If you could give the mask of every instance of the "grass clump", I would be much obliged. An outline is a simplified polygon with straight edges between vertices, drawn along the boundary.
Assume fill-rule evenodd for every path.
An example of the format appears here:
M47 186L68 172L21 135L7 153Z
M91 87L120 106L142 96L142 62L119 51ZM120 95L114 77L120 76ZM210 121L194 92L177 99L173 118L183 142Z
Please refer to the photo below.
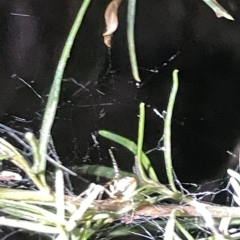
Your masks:
M44 115L39 140L32 133L26 133L24 143L26 148L31 149L33 163L31 165L17 148L2 138L0 138L0 160L8 160L24 171L35 186L35 190L8 189L8 188L0 188L0 210L3 215L0 217L0 225L23 229L26 231L33 231L52 235L58 240L76 239L86 240L95 234L99 239L102 237L124 236L134 232L135 234L146 234L149 228L158 231L160 228L164 239L179 239L181 235L188 239L194 239L190 233L193 229L204 229L205 226L210 230L207 239L239 239L239 232L229 233L230 224L239 224L240 212L238 207L235 208L216 206L200 202L179 190L176 186L171 159L171 120L178 85L177 69L173 72L173 88L169 100L164 130L165 164L170 187L160 183L147 155L143 151L145 109L143 103L140 104L139 132L137 144L121 136L104 130L99 131L99 134L128 148L135 155L135 174L124 173L126 177L111 177L108 187L92 183L87 190L81 193L77 198L64 194L63 167L57 158L53 161L55 167L55 187L54 190L49 185L46 179L46 161L49 160L47 149L51 138L51 130L57 108L63 74L75 37L81 24L84 15L91 1L90 0L84 0L66 42L57 68ZM140 80L137 72L137 62L134 48L134 14L136 1L129 0L128 39L133 74L136 80ZM235 191L234 199L237 204L240 203L239 196L240 196L239 183L240 182L239 174L229 171L231 183ZM229 16L220 8L216 1L208 1L214 4L210 6L218 12L218 16ZM197 225L191 224L188 217L198 217L200 219ZM163 204L162 201L167 199L174 200L175 204ZM103 200L100 197L105 191L109 197ZM96 167L100 169L98 175L103 174L106 168ZM136 187L134 179L139 182L139 187ZM143 223L137 224L140 219ZM123 230L122 223L126 224ZM219 9L223 12L219 15Z

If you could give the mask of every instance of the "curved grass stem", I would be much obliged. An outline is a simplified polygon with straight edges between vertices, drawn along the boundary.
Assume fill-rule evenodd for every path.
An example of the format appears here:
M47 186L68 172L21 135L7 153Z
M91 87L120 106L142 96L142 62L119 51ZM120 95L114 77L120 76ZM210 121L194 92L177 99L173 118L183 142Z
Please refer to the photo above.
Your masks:
M173 73L173 86L170 95L167 110L164 126L164 156L166 168L167 173L168 181L172 190L172 191L177 192L177 190L174 183L173 170L172 162L171 149L171 126L172 116L175 100L178 88L178 70L174 70Z
M127 23L127 35L129 52L131 65L132 71L133 76L136 81L141 82L139 75L137 61L135 48L134 33L135 18L136 4L137 0L129 0L128 3Z
M145 105L144 103L140 103L140 108L139 106L140 112L139 121L138 136L137 151L137 155L138 161L142 162L142 151L144 135L145 116Z
M61 82L68 58L69 58L71 49L73 45L75 38L80 27L84 16L87 9L91 1L92 0L84 0L73 25L71 29L62 52L57 68L53 82L48 99L45 112L43 117L42 128L41 126L39 145L40 159L40 163L39 167L38 172L44 174L41 174L41 181L44 182L46 181L44 176L46 165L46 157L47 149L49 138L51 134L51 130L55 116L59 99L60 92L61 86Z

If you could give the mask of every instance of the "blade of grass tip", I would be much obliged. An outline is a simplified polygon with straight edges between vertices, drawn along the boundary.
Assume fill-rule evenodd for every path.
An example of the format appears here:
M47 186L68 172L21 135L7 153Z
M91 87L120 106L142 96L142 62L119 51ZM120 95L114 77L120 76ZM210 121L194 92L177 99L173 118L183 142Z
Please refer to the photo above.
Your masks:
M40 161L39 172L45 173L47 148L48 143L52 126L56 112L60 93L61 83L68 57L69 59L71 49L73 45L76 35L81 25L83 18L88 7L91 1L92 0L84 0L71 29L62 52L55 74L53 82L48 99L45 112L43 118L42 125L40 133L39 147L40 155ZM46 181L44 176L42 174L42 182Z
M137 150L137 155L138 161L142 162L142 151L144 135L145 118L145 105L144 103L140 103L139 110L140 110L139 119L138 135Z
M177 190L174 183L173 170L172 164L171 147L171 126L172 116L175 100L178 88L178 70L174 70L173 73L173 84L169 99L168 105L167 107L167 111L164 124L164 154L165 164L168 180L169 183L172 190L172 191L177 192Z
M55 181L55 190L56 194L55 197L55 201L57 212L57 217L63 221L64 221L65 217L65 212L64 189L64 183L63 172L60 168L56 168Z
M228 13L216 0L203 0L215 13L218 18L224 17L225 18L229 20L234 20L234 18L229 14Z
M129 0L128 3L127 23L127 35L129 52L132 71L133 76L136 81L141 82L139 75L137 61L135 47L134 36L134 32L135 18L136 4L137 0Z

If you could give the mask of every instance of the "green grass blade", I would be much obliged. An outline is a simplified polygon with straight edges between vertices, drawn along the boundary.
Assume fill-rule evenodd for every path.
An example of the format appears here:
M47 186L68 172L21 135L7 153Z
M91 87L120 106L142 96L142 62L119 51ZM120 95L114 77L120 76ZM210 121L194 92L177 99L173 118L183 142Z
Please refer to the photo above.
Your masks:
M0 199L0 203L1 211L3 211L7 212L13 216L19 217L27 219L31 219L38 221L43 220L54 225L63 225L67 222L63 219L59 219L57 215L41 207L23 202L19 201L15 201Z
M176 96L178 88L178 70L174 70L173 73L173 85L172 90L170 94L167 110L164 126L164 154L166 170L168 179L171 189L175 192L177 192L177 190L174 183L173 170L171 152L171 128L172 114L174 106Z
M184 226L178 221L176 219L175 223L176 227L180 230L187 240L194 240L194 239Z
M33 231L41 233L58 234L60 233L59 229L55 228L57 227L46 226L42 224L36 223L32 221L27 221L23 220L13 219L5 217L1 217L0 220L0 225L3 226L7 226L12 228L14 227L20 229L24 229L28 231Z
M109 179L113 179L115 175L114 169L111 167L102 166L98 165L91 165L85 164L82 166L75 166L72 168L71 169L75 171L78 175L89 174L87 175L92 175ZM130 176L135 178L136 176L135 174L128 172L119 170L119 173L121 177L125 177Z
M129 50L130 60L132 71L133 76L136 81L141 82L139 75L137 61L135 48L134 33L135 18L136 4L137 0L129 0L128 3L127 23L127 32L128 46Z
M144 135L145 119L145 107L144 103L141 103L139 107L140 112L139 114L139 118L138 135L137 154L137 155L135 158L135 166L137 175L140 180L141 181L145 184L150 184L150 185L154 184L155 186L156 181L152 181L150 174L148 173L150 177L149 179L147 176L143 168L142 151ZM147 171L150 169L146 169ZM159 183L158 181L157 183Z
M41 157L40 161L39 172L42 173L41 177L42 182L46 181L45 180L45 174L44 176L46 165L46 156L48 143L52 126L55 116L59 99L62 78L68 58L69 58L71 49L73 45L75 38L80 27L84 16L87 9L91 1L92 0L84 0L73 25L71 29L68 37L62 52L57 68L47 103L45 112L43 117L42 128L41 126L39 145L39 150L41 154L40 157Z
M145 118L145 104L143 103L141 103L139 108L140 110L139 119L138 136L137 150L137 154L138 162L139 160L141 164L142 162L142 151L144 135Z
M20 189L14 189L4 188L0 188L0 199L8 199L20 201L35 201L50 202L54 202L54 196L50 194L43 194L43 192L41 191L24 190Z

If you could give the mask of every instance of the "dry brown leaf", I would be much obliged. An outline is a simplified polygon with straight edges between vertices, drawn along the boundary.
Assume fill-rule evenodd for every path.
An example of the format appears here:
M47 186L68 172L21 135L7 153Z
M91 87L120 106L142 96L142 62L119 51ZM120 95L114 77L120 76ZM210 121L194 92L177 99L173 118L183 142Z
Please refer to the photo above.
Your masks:
M106 25L106 29L105 33L103 33L104 38L104 42L107 47L111 47L111 39L113 34L116 30L118 27L118 9L122 1L123 0L112 0L107 7L104 16Z

